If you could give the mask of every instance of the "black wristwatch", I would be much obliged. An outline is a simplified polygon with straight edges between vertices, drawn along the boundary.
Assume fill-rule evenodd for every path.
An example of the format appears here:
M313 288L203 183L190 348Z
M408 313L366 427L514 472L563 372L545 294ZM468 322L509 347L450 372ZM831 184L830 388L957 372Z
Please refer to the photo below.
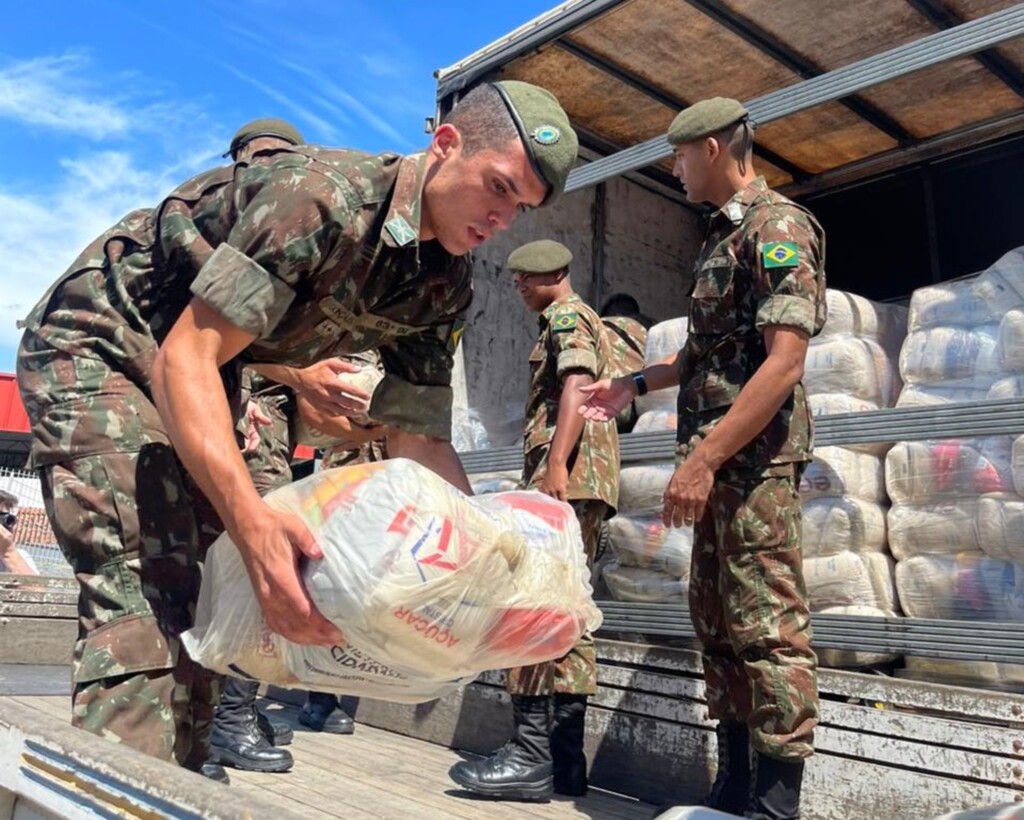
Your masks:
M638 396L645 396L648 392L648 386L643 371L638 371L631 374L631 378L636 386Z

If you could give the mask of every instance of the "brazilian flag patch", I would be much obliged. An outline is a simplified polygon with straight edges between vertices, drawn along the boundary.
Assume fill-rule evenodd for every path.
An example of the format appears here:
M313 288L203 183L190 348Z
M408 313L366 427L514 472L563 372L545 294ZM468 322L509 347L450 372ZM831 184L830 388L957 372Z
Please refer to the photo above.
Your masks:
M578 316L575 312L561 314L555 317L552 322L553 331L560 332L567 331L575 329L577 325Z
M764 245L762 253L764 268L796 267L799 263L798 244L790 242L777 242Z

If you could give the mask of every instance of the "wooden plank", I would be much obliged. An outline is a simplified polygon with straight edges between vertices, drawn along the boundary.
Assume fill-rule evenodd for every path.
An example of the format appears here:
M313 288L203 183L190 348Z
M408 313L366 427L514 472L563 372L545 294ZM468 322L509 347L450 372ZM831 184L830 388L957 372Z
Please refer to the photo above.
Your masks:
M0 617L0 663L64 664L70 662L74 644L77 638L77 623L63 619L6 617Z
M910 818L933 818L951 811L1013 802L1021 795L1019 791L966 780L944 777L939 773L909 772L903 769L821 754L812 758L806 769L802 800L805 816L814 820L906 820Z
M55 618L67 620L77 625L77 606L59 603L43 602L0 602L0 617L8 616L13 617L24 617Z

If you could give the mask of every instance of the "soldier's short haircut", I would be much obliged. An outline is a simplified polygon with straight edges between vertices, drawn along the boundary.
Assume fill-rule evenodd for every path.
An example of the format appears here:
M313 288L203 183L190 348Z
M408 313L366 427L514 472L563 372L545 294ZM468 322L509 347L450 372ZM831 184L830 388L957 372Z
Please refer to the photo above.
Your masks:
M508 142L519 138L519 134L506 105L498 91L490 84L483 84L474 88L458 101L453 109L443 121L447 124L454 125L463 137L463 154L469 155L484 149L498 149L504 147Z
M17 497L9 492L0 490L0 506L8 508L16 507L19 505L19 501Z

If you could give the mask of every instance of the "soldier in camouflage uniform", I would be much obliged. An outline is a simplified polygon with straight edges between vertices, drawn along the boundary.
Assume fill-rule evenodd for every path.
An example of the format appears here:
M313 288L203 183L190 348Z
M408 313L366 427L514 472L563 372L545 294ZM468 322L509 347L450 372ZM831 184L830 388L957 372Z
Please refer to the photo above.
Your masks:
M33 426L32 463L40 472L47 510L55 533L80 582L80 631L74 654L73 723L197 771L206 760L215 693L214 679L183 652L178 634L192 625L204 552L218 532L226 530L240 550L268 626L291 641L331 645L343 638L312 604L297 571L298 557L321 558L321 552L298 517L270 509L253 487L234 437L239 365L265 362L260 371L331 416L364 412L370 396L340 379L352 366L318 366L338 355L379 348L387 375L372 395L371 416L401 429L388 440L392 455L414 458L469 492L468 482L450 442L452 351L472 295L469 251L512 223L519 211L555 201L576 158L577 139L555 97L534 85L512 81L481 85L468 93L435 132L425 153L404 156L298 146L258 152L250 161L204 173L180 186L154 209L132 212L90 245L28 315L18 357L19 388Z
M570 250L556 241L540 240L520 247L509 256L506 265L527 308L539 314L540 336L529 358L531 378L525 416L523 488L536 489L572 505L581 528L588 567L593 565L603 519L613 514L618 500L619 456L616 427L585 421L578 411L585 397L578 389L608 375L612 354L610 341L596 312L574 292L569 278ZM547 798L554 792L575 796L587 793L586 760L583 747L586 705L597 686L595 649L592 637L585 633L570 652L557 660L508 670L506 686L512 697L515 727L514 739L487 759L457 763L449 772L453 780L469 790L495 798Z
M603 323L607 329L612 347L612 367L610 376L614 378L640 370L645 366L647 335L650 320L640 314L639 305L633 297L625 293L618 293L611 296L606 300L599 313ZM634 400L616 417L616 426L620 434L631 432L636 423L639 414Z
M709 714L718 720L719 772L706 804L753 818L797 818L804 760L812 754L813 731L819 712L808 605L802 570L799 478L812 453L812 423L801 379L808 342L825 322L825 240L821 227L809 212L769 189L752 168L752 132L746 110L736 101L716 97L683 110L667 133L676 153L675 171L691 201L715 204L697 264L690 299L688 339L675 364L652 365L629 377L598 385L584 413L589 418L606 418L637 394L680 382L678 466L665 492L664 524L695 526L690 585L690 614L702 645Z

